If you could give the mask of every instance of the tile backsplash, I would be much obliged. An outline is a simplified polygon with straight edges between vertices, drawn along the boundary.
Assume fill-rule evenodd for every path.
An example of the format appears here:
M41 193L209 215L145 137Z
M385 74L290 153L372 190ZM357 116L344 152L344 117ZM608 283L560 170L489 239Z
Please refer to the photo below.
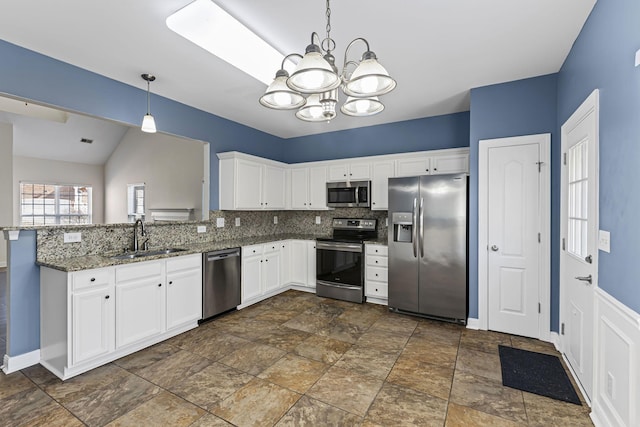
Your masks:
M319 211L210 211L210 220L194 222L146 223L145 229L150 248L161 248L214 241L230 240L258 236L285 234L308 234L320 236L331 236L331 220L338 217L345 218L373 218L378 220L378 235L385 238L387 231L385 223L388 211L376 211L360 208L339 208L333 210ZM88 255L97 255L122 252L126 249L130 250L133 245L133 224L109 224L72 227L54 227L37 229L37 257L41 260L47 260ZM81 243L63 243L64 233L81 232ZM224 218L224 227L216 228L217 218ZM197 234L197 226L206 226L206 232ZM316 224L316 216L320 216L320 224ZM240 226L235 226L237 217L240 221ZM278 217L277 224L274 224L274 216Z

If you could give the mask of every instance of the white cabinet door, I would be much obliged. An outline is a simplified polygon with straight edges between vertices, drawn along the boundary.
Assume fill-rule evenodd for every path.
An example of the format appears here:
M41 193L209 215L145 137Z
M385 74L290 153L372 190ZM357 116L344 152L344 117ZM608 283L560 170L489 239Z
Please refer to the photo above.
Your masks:
M292 209L307 209L309 201L309 168L296 168L291 170L291 205Z
M342 163L330 165L328 168L329 172L328 181L338 181L365 180L370 179L370 165L367 161L366 163Z
M262 293L261 285L262 281L262 255L255 256L243 257L242 262L242 304L253 298L260 296Z
M462 173L468 172L469 168L468 154L461 154L455 155L434 156L432 159L432 173L435 174Z
M316 241L304 241L307 249L306 253L307 257L306 268L307 266L307 276L306 285L311 288L316 289Z
M333 164L328 167L328 181L345 181L349 180L349 165L345 163L339 164Z
M91 289L74 293L72 297L72 364L74 365L93 358L107 354L114 349L114 303L113 286Z
M400 159L396 160L396 177L416 176L421 175L429 175L431 172L431 157L412 157L414 158Z
M388 178L394 177L395 166L393 161L387 161L383 162L377 162L373 163L372 168L373 170L371 187L372 199L372 203L371 210L384 210L388 209Z
M260 206L266 209L284 209L286 204L286 174L285 169L269 165L265 165L263 171L264 171L263 182L263 193L261 203L265 203Z
M290 257L290 241L279 241L280 247L280 285L281 287L291 282Z
M322 166L320 167L313 167L309 168L308 192L309 192L308 201L308 208L316 210L327 209L326 200L327 166Z
M349 180L368 180L371 178L370 163L353 163L349 165Z
M306 286L308 281L307 264L308 264L307 253L308 249L306 240L292 240L289 242L290 246L290 282L296 284Z
M202 318L202 276L200 268L167 274L167 292L166 296L167 302L166 325L167 330L195 321Z
M263 186L262 181L262 171L263 165L245 160L241 159L236 159L236 173L235 204L237 209L261 209L261 194Z
M152 277L133 281L123 284L116 284L116 347L119 348L162 333L165 325L165 293L163 277Z
M265 254L262 265L263 271L263 279L264 285L263 289L264 293L279 289L281 281L280 276L280 262L281 258L279 250L276 251Z

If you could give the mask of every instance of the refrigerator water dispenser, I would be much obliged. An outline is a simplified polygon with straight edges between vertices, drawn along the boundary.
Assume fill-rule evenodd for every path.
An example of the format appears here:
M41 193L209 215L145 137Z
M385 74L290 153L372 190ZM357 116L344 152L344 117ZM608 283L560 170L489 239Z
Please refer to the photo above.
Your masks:
M400 212L396 212L392 214L393 234L393 242L402 242L411 243L412 241L413 232L412 213Z

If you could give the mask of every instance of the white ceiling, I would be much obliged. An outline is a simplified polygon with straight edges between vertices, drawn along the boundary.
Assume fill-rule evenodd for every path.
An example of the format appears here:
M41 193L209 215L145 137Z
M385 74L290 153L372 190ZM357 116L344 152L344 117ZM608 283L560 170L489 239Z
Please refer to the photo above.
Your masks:
M335 54L340 68L347 43L358 36L366 38L381 62L398 82L397 89L381 98L387 107L380 115L367 118L350 118L340 115L330 123L310 124L295 119L292 111L273 111L260 106L258 100L266 86L170 31L164 22L170 14L188 4L191 0L120 0L100 1L74 0L45 1L39 0L3 0L0 9L0 38L10 42L143 89L147 87L140 74L148 71L158 77L151 87L154 93L269 133L286 138L465 111L469 109L469 92L471 88L558 72L596 0L407 0L396 2L381 0L334 0L331 5L332 35L337 45ZM303 52L313 30L325 36L325 2L321 0L214 0L283 53ZM279 64L268 64L275 74Z

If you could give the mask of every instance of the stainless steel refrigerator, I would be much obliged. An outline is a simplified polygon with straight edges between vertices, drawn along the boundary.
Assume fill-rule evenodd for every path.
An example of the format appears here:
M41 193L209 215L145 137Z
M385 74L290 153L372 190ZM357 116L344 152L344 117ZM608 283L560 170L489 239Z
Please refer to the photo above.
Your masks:
M389 256L388 261L388 304L390 309L453 321L466 324L468 311L468 179L466 174L451 174L396 178L389 178L389 215L390 225L388 237Z

